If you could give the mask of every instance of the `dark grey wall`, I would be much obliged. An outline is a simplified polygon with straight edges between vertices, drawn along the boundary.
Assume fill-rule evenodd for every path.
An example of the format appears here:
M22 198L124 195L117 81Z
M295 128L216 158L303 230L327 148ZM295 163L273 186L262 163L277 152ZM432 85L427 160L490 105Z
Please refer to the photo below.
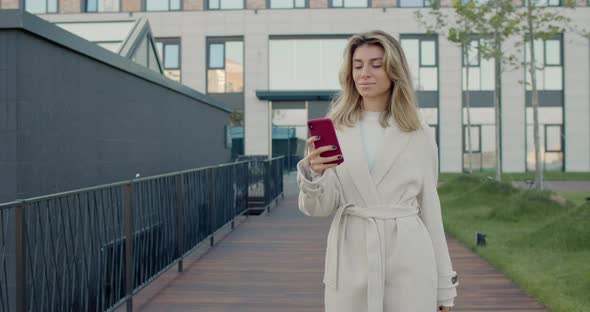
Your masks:
M242 93L209 93L208 96L212 98L218 100L216 101L224 103L227 105L233 110L244 112L244 94Z
M16 64L15 60L16 56L16 32L4 33L0 32L0 203L12 199L17 191L16 182Z
M0 100L0 187L0 202L108 183L133 178L137 172L145 176L228 162L231 150L224 146L224 126L229 123L229 112L213 106L162 85L76 52L23 30L0 30Z

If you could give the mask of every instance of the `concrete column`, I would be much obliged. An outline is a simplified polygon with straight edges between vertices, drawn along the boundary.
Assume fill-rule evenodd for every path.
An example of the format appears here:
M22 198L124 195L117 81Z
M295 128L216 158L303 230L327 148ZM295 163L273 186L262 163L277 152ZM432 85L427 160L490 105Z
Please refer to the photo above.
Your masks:
M124 12L138 12L142 11L142 0L122 0L121 5L121 11Z
M328 6L328 0L309 0L309 4L310 8L314 9L317 8L327 8Z
M503 172L522 172L526 171L526 141L525 130L526 126L525 93L525 85L518 82L524 80L525 72L524 67L519 69L502 73L501 98L501 121L502 127L501 131L502 153L501 157L502 161L502 168ZM512 51L516 40L512 39L504 44L505 51ZM519 61L523 61L523 55L518 54Z
M205 6L204 5L204 0L183 0L183 10L186 11L199 11L204 10Z
M569 33L565 33L564 38L564 63L565 118L564 123L565 131L565 171L590 171L590 51L589 40L575 34Z
M269 150L268 141L269 143L268 133L269 121L268 102L259 100L256 96L256 90L264 90L268 89L268 38L267 34L259 33L261 34L254 34L246 35L244 40L245 48L245 112L244 116L245 128L245 137L244 142L246 155L267 155Z
M73 13L81 13L81 1L79 0L60 0L60 13L64 14Z
M250 10L257 9L265 9L266 7L266 0L247 0L247 9L252 9Z
M462 120L461 81L462 77L461 68L461 49L447 40L443 36L439 36L439 92L440 96L439 113L440 147L439 145L440 168L440 172L462 172Z
M18 9L19 7L19 0L0 0L0 9Z

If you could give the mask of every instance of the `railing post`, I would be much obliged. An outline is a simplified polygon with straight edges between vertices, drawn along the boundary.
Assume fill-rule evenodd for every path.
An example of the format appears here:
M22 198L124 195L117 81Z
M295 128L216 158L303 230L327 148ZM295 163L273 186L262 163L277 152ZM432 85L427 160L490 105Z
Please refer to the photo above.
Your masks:
M264 178L264 196L265 204L267 207L267 212L270 212L271 199L271 195L270 193L271 189L270 185L271 179L271 173L272 175L271 168L272 160L266 160L265 162L264 171L265 169Z
M127 297L126 304L127 312L133 312L133 262L133 217L132 196L133 192L131 182L124 186L125 221L125 233L126 237L125 242L125 260L126 288L126 293Z
M16 231L15 235L16 243L15 247L16 255L15 254L16 262L16 312L23 312L27 310L26 301L26 252L25 237L26 233L25 210L25 202L16 207L15 211Z
M178 213L177 222L178 220L177 228L179 256L178 267L178 272L183 272L183 266L184 244L184 240L183 203L183 179L182 174L177 176L177 187L178 207L177 215Z
M214 234L216 230L216 214L215 191L216 187L215 180L215 176L214 172L215 168L211 168L210 170L209 168L209 181L210 191L209 196L210 194L210 225L211 229L210 238L210 246L214 246Z

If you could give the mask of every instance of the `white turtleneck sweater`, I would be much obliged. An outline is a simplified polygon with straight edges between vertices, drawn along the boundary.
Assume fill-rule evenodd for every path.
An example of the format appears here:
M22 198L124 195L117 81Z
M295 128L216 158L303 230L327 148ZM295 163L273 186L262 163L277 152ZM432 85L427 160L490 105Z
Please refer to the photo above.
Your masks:
M361 139L363 143L365 153L368 164L369 171L373 166L377 155L382 146L385 132L385 128L380 125L379 120L381 112L363 111L362 117L358 122L360 127ZM314 179L320 176L320 175L310 169L312 178Z

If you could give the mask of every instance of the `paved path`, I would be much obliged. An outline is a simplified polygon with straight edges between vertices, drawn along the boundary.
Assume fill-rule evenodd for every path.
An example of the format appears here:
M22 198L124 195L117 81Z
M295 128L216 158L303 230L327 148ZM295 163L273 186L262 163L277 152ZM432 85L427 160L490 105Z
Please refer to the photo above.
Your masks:
M177 273L175 269L170 270L139 293L134 300L135 311L269 312L323 312L323 286L322 282L325 246L330 218L308 218L297 210L297 189L293 172L285 181L285 198L266 215L249 217L214 247L199 258L202 253L196 252L186 259L184 273ZM546 310L505 277L457 241L449 239L450 251L455 269L460 275L459 296L456 300L455 311L502 311L537 312Z
M544 188L556 191L571 192L588 192L590 197L590 181L544 181ZM513 186L521 188L530 188L524 181L513 181Z

